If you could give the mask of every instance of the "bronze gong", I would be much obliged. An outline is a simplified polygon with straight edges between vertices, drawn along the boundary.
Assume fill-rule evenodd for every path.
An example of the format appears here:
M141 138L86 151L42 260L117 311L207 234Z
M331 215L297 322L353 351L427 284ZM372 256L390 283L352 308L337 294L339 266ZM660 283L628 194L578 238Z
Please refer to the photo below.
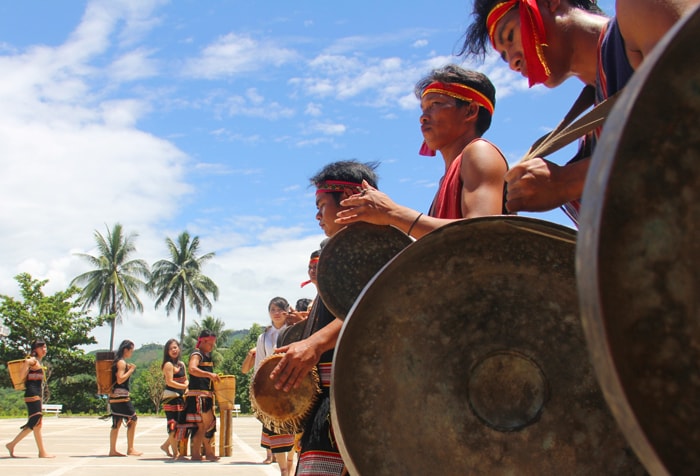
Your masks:
M700 10L696 8L669 32L633 76L608 119L591 165L583 198L577 261L582 317L598 378L619 425L649 472L655 475L697 474L700 469L700 267L700 47Z
M329 311L339 319L344 319L363 288L380 269L397 254L412 242L413 240L395 227L375 225L361 222L346 226L331 237L321 251L317 268L318 293Z
M514 216L480 218L452 223L424 236L394 258L365 288L344 323L334 357L331 392L331 410L334 432L351 475L557 475L644 474L642 467L625 441L606 405L590 364L578 312L574 265L576 233L571 229L540 220Z

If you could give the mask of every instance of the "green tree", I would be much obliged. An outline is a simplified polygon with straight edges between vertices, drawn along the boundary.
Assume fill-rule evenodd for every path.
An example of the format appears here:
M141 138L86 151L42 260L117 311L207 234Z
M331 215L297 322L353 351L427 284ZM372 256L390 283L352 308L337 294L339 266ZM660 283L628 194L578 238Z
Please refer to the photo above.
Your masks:
M165 382L161 367L162 362L159 360L153 360L146 369L143 369L135 380L133 390L133 397L136 405L139 410L157 413L159 412L162 399L163 390L165 389Z
M211 310L212 304L208 296L210 295L217 301L219 292L217 285L208 277L202 273L203 264L216 256L213 252L198 256L200 243L198 236L191 238L187 231L183 231L177 238L177 244L169 238L165 238L170 255L170 260L165 259L157 261L153 266L153 273L147 288L156 295L155 309L164 303L167 315L177 308L178 316L181 324L180 343L184 340L185 335L186 311L187 304L195 308L196 312L201 315L204 308Z
M143 305L138 296L139 290L146 287L146 282L139 278L150 279L149 265L144 261L139 259L128 259L136 250L134 243L136 234L124 235L121 224L117 223L110 232L108 228L106 239L96 230L94 236L97 244L99 255L77 254L93 265L93 270L75 277L71 284L85 285L82 291L84 310L97 303L101 315L109 315L108 320L111 326L110 351L114 349L115 322L121 322L123 310L143 312Z
M188 326L186 335L181 344L183 360L187 360L197 344L198 337L202 330L208 330L213 332L217 336L216 347L212 353L212 357L215 368L219 366L223 360L221 349L228 345L234 331L225 328L225 321L209 316L203 319L201 323L196 321L193 325Z
M183 355L189 355L195 348L199 335L202 330L208 330L214 333L217 337L216 346L220 348L228 346L232 338L234 331L225 328L226 324L223 320L210 316L206 316L201 322L195 321L193 325L188 326L184 339L181 344Z
M35 280L26 272L15 277L20 287L21 300L0 294L0 316L8 334L0 339L0 360L8 361L22 358L28 354L32 340L42 338L47 342L48 354L44 362L47 366L47 380L54 400L67 396L56 390L76 375L87 374L93 383L84 385L85 391L93 393L96 389L94 370L94 357L85 354L79 346L97 343L90 333L94 328L102 324L102 319L89 316L82 308L80 290L74 286L49 296L44 295L43 288L48 281Z
M252 411L250 403L249 392L249 388L253 373L252 371L247 374L242 374L241 367L248 351L255 346L259 336L264 331L263 327L257 324L253 324L249 331L242 337L234 340L231 344L229 348L223 350L223 361L220 366L221 372L228 375L236 375L236 403L240 404L242 413L249 413Z

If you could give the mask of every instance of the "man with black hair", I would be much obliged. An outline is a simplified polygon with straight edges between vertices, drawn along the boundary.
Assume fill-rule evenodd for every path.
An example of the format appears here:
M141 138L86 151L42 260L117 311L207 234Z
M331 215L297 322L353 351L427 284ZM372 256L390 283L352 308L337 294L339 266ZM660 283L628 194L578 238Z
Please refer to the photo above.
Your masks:
M340 203L347 208L339 213L337 223L344 224L363 221L380 225L393 225L416 239L439 227L456 220L504 213L504 176L509 167L504 156L496 146L482 137L490 127L495 106L496 90L487 76L479 72L465 69L453 64L433 70L415 85L415 94L421 105L420 125L424 140L420 154L434 156L439 150L444 163L444 173L434 199L427 214L396 204L385 194L363 184L363 190Z
M330 378L334 350L343 322L334 316L317 297L313 304L310 316L312 332L308 338L278 348L276 352L285 354L269 377L276 382L274 387L288 391L297 384L316 367L321 381L322 393L305 426L301 441L301 448L296 475L301 476L343 474L345 467L332 433L330 417ZM316 188L316 219L326 235L331 237L345 226L335 223L336 214L344 208L340 203L344 199L361 191L363 182L376 189L378 180L375 171L376 163L362 163L352 160L330 163L309 180Z
M474 0L473 21L466 32L464 44L460 53L483 57L489 44L513 70L528 78L530 86L540 83L552 89L571 76L578 77L583 83L596 87L596 101L600 102L623 88L633 73L670 28L700 0L616 0L616 17L606 18L594 0ZM562 167L539 157L517 165L505 175L507 186L507 207L509 211L543 211L567 204L567 211L575 220L590 160L590 153L583 158L577 159Z

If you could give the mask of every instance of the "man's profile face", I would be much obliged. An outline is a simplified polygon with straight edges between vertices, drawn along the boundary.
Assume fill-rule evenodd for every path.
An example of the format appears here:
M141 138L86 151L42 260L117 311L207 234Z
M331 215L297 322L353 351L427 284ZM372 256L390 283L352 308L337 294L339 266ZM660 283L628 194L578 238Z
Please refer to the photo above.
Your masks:
M509 66L514 71L519 72L525 77L527 77L527 66L525 61L521 39L521 33L519 10L515 8L506 14L496 24L494 30L493 45L496 51L500 56Z
M337 224L333 221L337 218L336 214L343 209L335 200L332 193L322 192L316 195L316 205L317 209L316 218L319 221L319 225L328 237L332 236L345 226Z
M200 343L200 347L199 345L200 350L206 353L208 353L212 351L215 345L215 338L204 338Z
M421 129L422 134L427 145L434 150L439 150L463 136L467 130L467 123L465 119L465 114L469 111L462 107L458 107L456 99L444 94L429 92L422 97L421 102L421 109L422 113L420 117Z

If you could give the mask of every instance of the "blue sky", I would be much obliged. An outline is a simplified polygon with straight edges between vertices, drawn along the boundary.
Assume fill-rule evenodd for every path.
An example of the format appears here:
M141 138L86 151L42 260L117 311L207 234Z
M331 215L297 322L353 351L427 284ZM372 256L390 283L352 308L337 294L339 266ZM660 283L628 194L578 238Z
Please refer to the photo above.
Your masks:
M515 164L535 139L558 124L582 86L575 78L555 90L527 87L526 81L494 56L480 62L454 57L469 21L471 1L418 2L235 1L151 0L0 2L0 237L0 294L18 295L14 276L22 271L48 281L47 292L65 288L73 277L88 269L74 253L95 253L93 233L120 221L128 232L136 233L137 256L151 263L167 257L164 240L186 230L200 238L203 252L216 252L216 257L203 271L218 283L221 295L210 313L235 330L269 322L266 310L269 299L280 294L292 302L301 297L314 297L313 286L298 288L306 276L307 258L323 238L314 216L316 207L307 179L328 162L346 159L379 162L380 187L398 202L426 212L443 171L442 158L420 157L419 105L413 94L413 84L432 69L451 62L488 73L498 90L495 119L487 135ZM127 315L117 329L116 341L128 338L138 343L163 342L178 333L177 315L167 316L144 295L145 313ZM533 216L569 226L568 218L557 211ZM108 345L109 330L103 327L94 333L103 347ZM569 147L551 159L564 163L573 152ZM613 1L598 2L610 14ZM199 317L190 309L188 323Z

